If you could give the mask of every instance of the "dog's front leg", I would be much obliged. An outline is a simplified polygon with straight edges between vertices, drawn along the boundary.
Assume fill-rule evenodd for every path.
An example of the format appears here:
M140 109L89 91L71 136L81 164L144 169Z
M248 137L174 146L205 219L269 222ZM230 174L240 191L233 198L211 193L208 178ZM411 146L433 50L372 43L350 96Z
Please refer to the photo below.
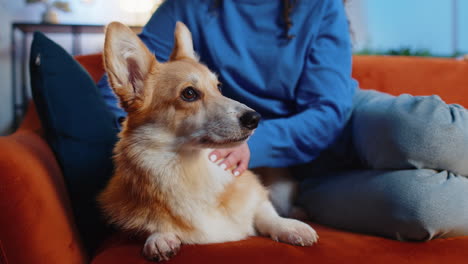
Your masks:
M273 240L300 246L309 246L318 241L318 236L315 230L308 225L298 220L280 217L277 213L269 200L261 202L256 211L254 221L255 226L258 232L262 235L271 237Z
M157 261L168 260L176 254L180 248L181 242L179 238L175 234L171 233L152 233L147 239L143 248L142 255L147 259L153 261Z

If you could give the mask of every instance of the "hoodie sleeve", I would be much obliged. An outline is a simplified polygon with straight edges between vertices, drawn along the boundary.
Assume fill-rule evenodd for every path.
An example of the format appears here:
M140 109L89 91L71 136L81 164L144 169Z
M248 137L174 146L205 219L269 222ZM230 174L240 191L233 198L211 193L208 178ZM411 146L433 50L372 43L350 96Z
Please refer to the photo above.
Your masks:
M285 167L309 162L316 158L321 152L332 144L343 128L351 112L352 100L357 83L351 78L352 57L348 23L343 4L341 0L330 0L324 5L323 16L318 34L308 52L305 64L296 92L296 114L286 118L266 120L260 123L253 136L249 139L248 144L252 152L249 167Z
M174 30L177 21L182 21L180 14L180 6L176 6L177 1L164 1L158 8L144 27L142 31L139 35L140 39L144 42L151 52L156 55L157 60L161 62L166 62L171 54L174 40Z

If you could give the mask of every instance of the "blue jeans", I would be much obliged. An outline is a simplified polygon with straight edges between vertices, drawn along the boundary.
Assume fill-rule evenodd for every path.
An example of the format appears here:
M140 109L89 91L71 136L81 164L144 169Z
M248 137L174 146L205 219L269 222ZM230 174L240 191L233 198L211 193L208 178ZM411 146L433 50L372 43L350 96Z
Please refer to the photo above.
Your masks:
M468 111L458 105L447 105L437 96L418 96L402 95L397 97L375 91L359 90L355 96L353 110L343 134L333 146L312 163L295 168L295 172L302 177L298 201L314 221L342 229L378 235L401 240L420 241L441 237L461 235L468 235L468 154Z

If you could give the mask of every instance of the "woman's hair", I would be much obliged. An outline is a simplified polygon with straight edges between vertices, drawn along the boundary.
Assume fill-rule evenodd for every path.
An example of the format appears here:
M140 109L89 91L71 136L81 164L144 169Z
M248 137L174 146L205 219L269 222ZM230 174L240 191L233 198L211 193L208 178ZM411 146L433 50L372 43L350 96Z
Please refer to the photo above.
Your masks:
M292 26L292 22L291 15L293 9L295 5L298 0L283 0L283 11L282 9L283 15L283 19L285 27L286 34L285 35L288 40L292 39L296 36L295 35L291 35L290 36L289 31ZM343 0L343 4L345 5L348 1L349 0ZM348 23L349 25L349 21L348 19Z
M289 40L293 39L296 35L291 35L290 36L289 31L293 24L291 17L291 15L296 4L298 0L282 0L283 4L282 15L283 20L285 29L285 37ZM222 0L214 0L214 4L213 6L216 10L221 4ZM343 4L347 4L348 0L343 0ZM349 19L348 22L349 24Z
M297 0L283 0L283 8L282 12L283 20L285 27L286 34L285 35L288 40L292 39L296 36L289 34L289 31L292 26L291 14L295 4Z

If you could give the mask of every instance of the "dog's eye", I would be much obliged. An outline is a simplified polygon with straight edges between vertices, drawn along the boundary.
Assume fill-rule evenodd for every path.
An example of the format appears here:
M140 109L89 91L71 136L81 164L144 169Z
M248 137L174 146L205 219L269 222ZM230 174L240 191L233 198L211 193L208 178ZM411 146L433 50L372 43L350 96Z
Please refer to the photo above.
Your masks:
M192 87L187 87L182 91L181 96L182 99L188 102L192 102L198 99L199 97L199 95L197 91Z
M220 81L217 85L218 90L221 92L222 92L222 88L223 86L221 82Z

